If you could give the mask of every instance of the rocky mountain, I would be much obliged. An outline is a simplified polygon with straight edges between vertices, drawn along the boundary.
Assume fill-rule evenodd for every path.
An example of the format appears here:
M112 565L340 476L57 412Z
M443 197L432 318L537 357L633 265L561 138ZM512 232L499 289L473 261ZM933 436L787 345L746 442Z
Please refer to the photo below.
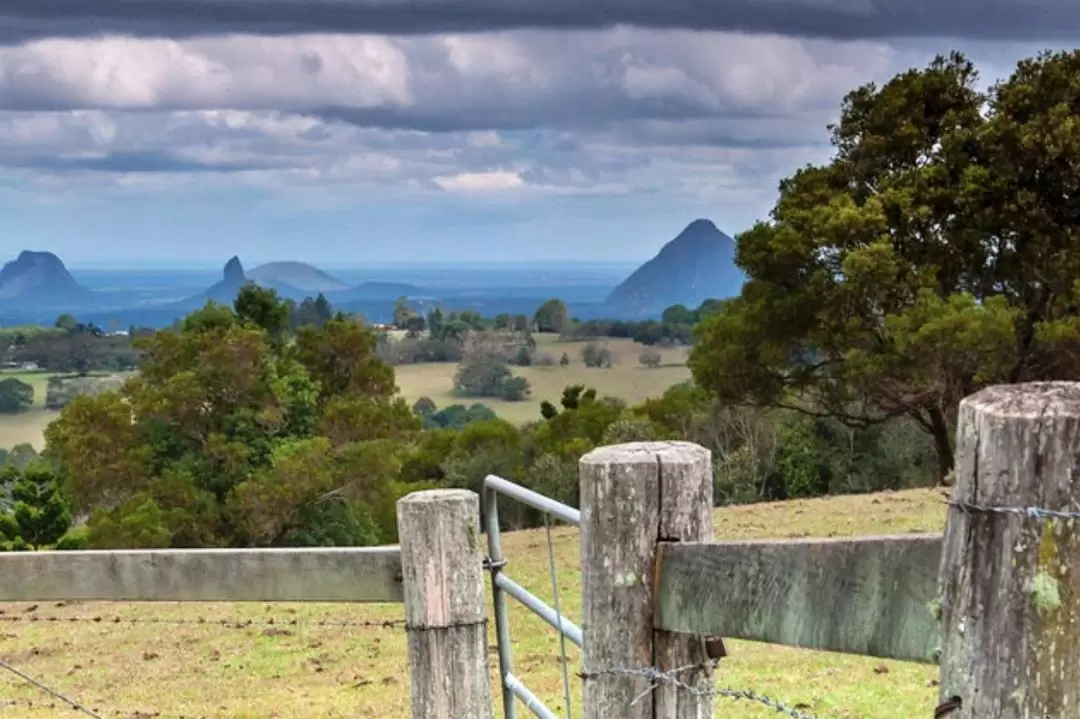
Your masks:
M690 223L681 233L668 243L651 259L642 265L614 289L605 301L606 315L631 318L658 316L668 307L677 303L696 308L706 299L731 297L739 294L745 277L734 261L735 241L719 230L711 220L697 219Z
M68 271L61 259L51 252L35 251L22 251L15 260L6 263L0 271L0 301L15 302L31 302L53 304L88 298L91 293L79 284Z
M307 263L292 261L282 261L263 264L247 272L246 277L263 286L286 285L310 293L326 293L342 291L349 289L349 285Z
M184 304L196 303L199 307L207 301L212 301L216 303L231 305L242 287L248 281L242 264L238 257L234 255L224 266L223 279L195 297L189 299Z

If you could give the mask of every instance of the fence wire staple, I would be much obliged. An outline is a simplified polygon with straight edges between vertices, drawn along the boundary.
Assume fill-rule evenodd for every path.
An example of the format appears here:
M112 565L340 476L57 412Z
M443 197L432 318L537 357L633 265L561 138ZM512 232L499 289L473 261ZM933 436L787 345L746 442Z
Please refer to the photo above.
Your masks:
M667 684L688 692L698 697L724 698L754 702L795 719L818 719L814 716L797 708L752 691L727 688L704 688L692 686L677 676L691 671L716 669L717 661L686 666L664 672L652 667L632 669L610 669L589 673L578 673L582 679L592 679L602 676L631 676L643 678L650 682L649 688L632 700L631 705L635 704L654 691L662 684Z

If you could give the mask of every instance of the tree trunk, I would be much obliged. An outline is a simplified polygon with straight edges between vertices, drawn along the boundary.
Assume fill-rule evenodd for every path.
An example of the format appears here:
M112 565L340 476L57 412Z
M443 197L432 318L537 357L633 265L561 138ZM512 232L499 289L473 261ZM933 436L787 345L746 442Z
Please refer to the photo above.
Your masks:
M938 482L939 486L947 486L949 476L954 468L954 451L951 432L949 424L943 411L939 408L934 408L929 410L928 414L930 422L931 434L933 438L939 467L939 473Z

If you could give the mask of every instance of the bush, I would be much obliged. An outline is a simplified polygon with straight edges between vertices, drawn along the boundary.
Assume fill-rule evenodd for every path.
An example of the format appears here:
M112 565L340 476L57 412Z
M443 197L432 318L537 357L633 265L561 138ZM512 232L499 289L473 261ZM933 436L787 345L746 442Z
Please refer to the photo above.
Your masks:
M527 380L523 377L512 377L503 381L501 388L501 396L504 400L511 401L523 401L530 395L531 389Z
M663 358L661 352L650 349L642 352L639 356L639 361L645 368L658 368L662 363Z
M533 363L532 353L528 346L522 345L524 346L519 347L514 358L513 363L519 366L531 366Z
M523 378L514 376L505 361L493 356L478 355L468 359L462 363L454 379L454 394L466 397L497 397L510 401L524 400L530 392L528 382Z
M85 549L89 547L89 537L90 535L88 527L81 527L77 529L71 529L63 536L58 541L55 546L55 550L66 551L73 551Z
M556 363L556 359L551 354L540 352L535 352L532 357L532 364L535 366L554 366Z
M610 351L607 347L589 341L582 349L582 357L586 366L592 368L610 368L613 364L613 358Z
M34 390L31 385L11 376L11 378L0 380L0 413L16 413L28 409L33 403Z

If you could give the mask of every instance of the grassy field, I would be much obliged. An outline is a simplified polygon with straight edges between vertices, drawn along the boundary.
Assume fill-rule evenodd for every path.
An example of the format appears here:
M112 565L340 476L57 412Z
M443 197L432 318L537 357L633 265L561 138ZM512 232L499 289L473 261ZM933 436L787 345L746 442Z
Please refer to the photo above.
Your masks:
M44 444L43 432L48 423L54 419L57 413L44 409L48 379L53 373L39 372L0 372L0 380L13 377L29 384L34 387L34 406L25 412L14 414L0 414L0 448L8 449L19 444L28 443L40 451Z
M13 377L29 384L34 388L34 404L29 410L14 414L0 414L0 448L9 449L19 444L28 443L40 452L44 447L44 431L47 425L58 416L58 411L45 409L48 380L57 374L40 370L32 372L0 372L0 379ZM90 373L85 378L73 379L64 383L69 391L77 391L76 385L109 383L122 381L127 375L126 373Z
M441 408L452 404L480 402L510 422L521 423L540 419L540 402L546 399L558 406L564 387L575 384L584 384L597 390L598 394L618 397L632 404L661 395L668 387L690 378L690 373L685 365L687 348L662 349L663 365L652 370L641 366L637 358L646 348L627 339L611 339L600 342L609 348L615 361L611 369L586 368L581 355L585 342L561 342L556 335L536 335L538 350L551 355L557 360L565 352L570 360L568 366L528 367L513 367L514 374L525 377L531 385L532 395L527 401L513 402L490 398L460 398L452 393L453 379L458 367L453 363L427 363L395 366L397 382L402 394L410 403L423 396L429 397Z
M409 716L409 691L404 632L399 628L320 627L304 623L319 619L382 620L402 617L401 605L127 604L1 605L0 620L0 658L107 717L307 718L312 717L365 717L395 719ZM729 653L717 673L718 686L754 690L820 717L898 719L931 715L934 706L936 667L742 642L728 642ZM940 491L913 491L758 505L716 511L717 539L817 537L940 531L945 521L944 497ZM543 622L511 602L514 671L554 710L559 707L561 692L557 637ZM504 539L509 575L546 600L551 596L543 530L512 533ZM50 697L0 669L0 713L13 719L68 715ZM577 531L561 527L554 532L563 610L576 620L580 609ZM268 619L298 621L297 626L228 628L196 624L110 623L109 618L132 620L173 619ZM767 719L778 714L758 705L718 699L715 716L733 719ZM90 620L66 622L32 622L34 616ZM579 668L577 651L570 656L573 672ZM490 653L493 674L498 669L495 651ZM576 696L581 683L571 675Z
M660 349L664 365L649 370L640 365L638 357L645 348L627 339L617 339L602 341L610 350L615 361L611 369L592 369L585 366L580 353L586 342L560 342L557 335L536 335L539 349L558 359L564 351L571 361L568 366L530 367L514 367L514 372L527 378L532 388L532 395L528 401L512 402L491 398L460 398L452 394L453 378L459 365L453 363L430 363L396 366L395 371L401 394L411 403L423 396L429 396L440 408L453 404L479 402L488 406L500 416L512 422L521 423L540 419L540 401L549 400L558 406L564 387L575 384L584 384L597 390L599 394L618 397L632 404L660 395L669 387L691 377L685 364L687 348ZM21 443L29 443L40 451L44 447L43 430L58 414L44 409L47 382L51 374L44 372L3 372L0 378L13 376L32 384L35 389L35 407L29 411L13 415L0 414L0 448L9 448Z

